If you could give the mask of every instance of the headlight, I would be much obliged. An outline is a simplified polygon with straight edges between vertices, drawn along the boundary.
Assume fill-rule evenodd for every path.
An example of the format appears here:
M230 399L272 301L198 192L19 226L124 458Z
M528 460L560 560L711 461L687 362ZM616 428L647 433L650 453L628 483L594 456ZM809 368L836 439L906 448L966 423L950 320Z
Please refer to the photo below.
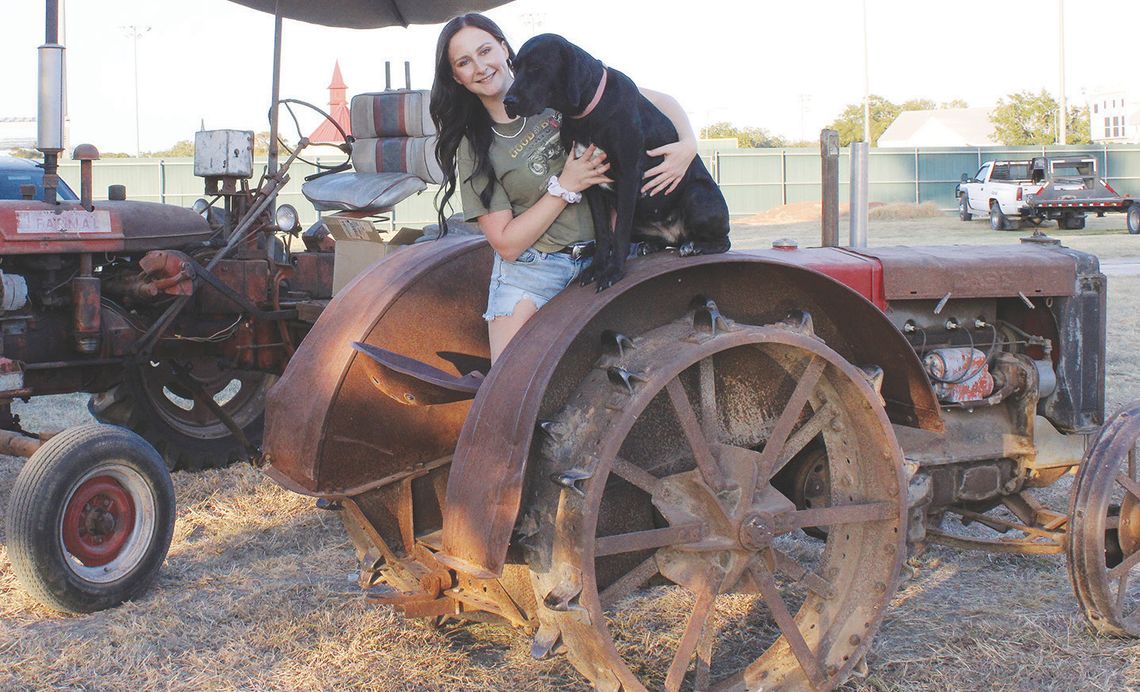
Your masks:
M294 232L299 226L299 215L295 208L290 205L286 204L278 207L275 214L276 226L282 231L288 233Z
M194 212L205 217L210 206L207 200L203 198L199 198L191 205Z

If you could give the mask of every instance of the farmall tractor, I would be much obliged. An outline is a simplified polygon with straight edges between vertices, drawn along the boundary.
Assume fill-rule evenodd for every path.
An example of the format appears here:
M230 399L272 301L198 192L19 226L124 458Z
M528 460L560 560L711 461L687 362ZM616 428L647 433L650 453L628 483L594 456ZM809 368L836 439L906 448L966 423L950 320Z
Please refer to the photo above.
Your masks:
M1104 422L1105 280L1096 258L1039 237L1014 247L780 248L687 258L666 251L635 260L624 279L604 292L574 285L541 309L491 368L483 313L493 250L479 237L450 237L404 249L373 265L329 301L319 298L327 253L282 254L265 232L261 192L241 192L225 198L251 210L188 258L149 269L126 246L130 203L95 203L109 215L116 246L64 250L26 257L27 304L14 310L26 334L55 323L51 367L24 366L24 388L44 387L31 373L82 373L52 391L133 387L154 410L159 391L203 407L198 421L217 421L248 449L256 428L209 395L248 376L267 401L262 459L271 478L339 514L356 548L365 597L419 619L497 621L527 631L535 657L564 653L589 683L604 689L828 689L839 685L863 662L909 554L932 542L1001 552L1067 553L1074 589L1093 629L1105 634L1140 636L1136 568L1140 561L1140 483L1132 450L1140 429L1135 406ZM76 610L92 610L103 568L122 571L140 545L138 525L167 526L145 512L168 513L168 492L138 492L131 437L114 427L65 432L47 443L28 465L42 470L8 511L36 513L43 527L19 518L39 555L57 555L68 601L43 577L39 595ZM373 123L400 120L402 129L357 131L353 171L313 180L305 192L318 206L355 215L375 211L380 151L423 151L432 132L408 132L406 123L425 123L423 94L405 91L359 96ZM97 279L101 337L95 354L80 357L61 335L79 334L88 273ZM350 26L365 9L324 2L317 17L305 3L279 2L278 16ZM1048 507L1036 493L1075 472L1069 507ZM171 209L208 242L207 222ZM43 459L80 458L81 474ZM100 564L95 538L112 545L112 560ZM187 231L163 243L186 248ZM229 261L234 284L216 278ZM5 322L5 355L14 351Z

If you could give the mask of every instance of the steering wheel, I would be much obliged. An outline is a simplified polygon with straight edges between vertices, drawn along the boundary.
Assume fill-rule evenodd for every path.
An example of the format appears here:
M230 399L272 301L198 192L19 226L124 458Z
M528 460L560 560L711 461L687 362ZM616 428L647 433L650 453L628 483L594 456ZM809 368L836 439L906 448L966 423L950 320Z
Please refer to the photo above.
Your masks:
M305 137L293 108L294 104L298 105L313 111L332 124L343 139L343 143L337 144L329 142L310 143L309 146L322 146L333 147L341 151L345 156L344 160L334 165L321 164L298 155L295 158L316 168L318 172L305 178L306 181L325 175L346 170L351 167L351 156L352 144L356 139L348 134L331 115L319 107L307 102L296 99L280 99L274 107L284 106L293 122L299 141ZM279 144L291 156L295 151L278 135L277 139Z

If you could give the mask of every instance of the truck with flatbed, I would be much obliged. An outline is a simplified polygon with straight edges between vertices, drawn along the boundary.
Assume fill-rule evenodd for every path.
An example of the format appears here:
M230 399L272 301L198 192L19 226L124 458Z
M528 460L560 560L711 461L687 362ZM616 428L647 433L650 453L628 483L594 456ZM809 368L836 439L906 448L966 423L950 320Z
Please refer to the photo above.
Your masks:
M1046 220L1054 220L1062 230L1084 229L1086 214L1093 213L1099 217L1110 212L1124 212L1129 233L1140 234L1140 204L1129 195L1121 196L1098 175L1096 158L1090 157L1049 158L1041 156L1026 160L998 160L985 162L973 176L964 173L956 189L960 219L970 222L974 215L987 214L993 230L1011 230L1025 220L1037 226Z

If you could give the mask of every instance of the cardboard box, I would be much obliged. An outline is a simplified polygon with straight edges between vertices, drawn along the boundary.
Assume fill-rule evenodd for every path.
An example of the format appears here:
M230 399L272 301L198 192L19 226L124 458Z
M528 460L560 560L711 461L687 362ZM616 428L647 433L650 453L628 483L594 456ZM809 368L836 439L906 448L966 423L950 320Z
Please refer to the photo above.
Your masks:
M323 219L328 226L330 235L335 239L333 278L332 290L334 296L358 275L374 263L396 251L413 243L423 234L420 229L403 228L387 240L376 230L371 222L365 219L330 216Z

